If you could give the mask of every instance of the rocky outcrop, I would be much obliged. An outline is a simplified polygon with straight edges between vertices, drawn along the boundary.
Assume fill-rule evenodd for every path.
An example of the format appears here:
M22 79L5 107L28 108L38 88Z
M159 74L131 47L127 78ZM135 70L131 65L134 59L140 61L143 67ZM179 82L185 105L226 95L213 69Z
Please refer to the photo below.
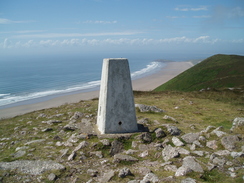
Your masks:
M138 117L141 124L145 125L149 130L146 132L140 132L133 134L113 134L99 135L95 133L94 122L96 118L82 112L70 112L67 114L61 113L50 115L38 114L33 119L41 119L43 123L39 121L36 126L30 128L31 132L24 126L17 125L12 136L0 138L0 153L5 153L5 159L11 162L0 162L0 181L10 182L14 180L18 182L61 182L124 182L128 183L163 182L202 182L206 181L211 171L215 170L214 174L218 172L236 180L241 180L240 176L243 170L244 147L243 134L235 133L235 130L231 132L221 127L208 126L201 129L196 125L190 125L184 126L171 119L163 119L161 113L153 114L157 120L152 120L143 116ZM28 119L25 125L30 125L34 123ZM172 175L167 177L162 176L166 174ZM175 115L179 120L181 115ZM42 130L50 128L51 126L52 130ZM235 124L239 123L236 119ZM5 152L12 152L8 154Z
M0 162L0 169L7 170L16 170L19 172L27 174L35 175L39 175L46 171L51 170L64 170L65 168L64 166L60 164L53 161L43 161L39 160L35 161L23 160L19 160L21 161L5 162Z
M150 106L142 104L135 104L135 107L138 108L139 108L140 112L153 112L160 113L165 111L155 106Z

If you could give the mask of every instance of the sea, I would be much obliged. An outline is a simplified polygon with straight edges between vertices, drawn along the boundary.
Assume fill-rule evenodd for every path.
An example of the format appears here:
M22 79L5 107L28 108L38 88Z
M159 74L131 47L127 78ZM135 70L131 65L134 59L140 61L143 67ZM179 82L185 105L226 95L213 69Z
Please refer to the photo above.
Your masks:
M95 54L88 54L90 55L61 56L31 56L25 57L7 58L0 60L0 109L21 105L35 103L51 99L55 97L90 91L99 90L103 58L107 58L103 55ZM132 55L126 55L126 57L129 61L131 76L132 80L140 78L155 72L166 65L163 61L155 61L164 57L160 55ZM169 59L170 55L166 58Z

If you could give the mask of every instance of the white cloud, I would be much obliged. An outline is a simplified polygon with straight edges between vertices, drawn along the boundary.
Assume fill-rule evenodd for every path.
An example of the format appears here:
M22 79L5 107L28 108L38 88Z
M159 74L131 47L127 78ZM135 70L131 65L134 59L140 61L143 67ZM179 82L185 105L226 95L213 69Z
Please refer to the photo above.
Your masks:
M46 32L43 30L24 30L20 31L12 31L0 32L0 34L7 34L11 33L12 34L17 34L15 33L20 34L34 33L41 32Z
M141 39L137 38L138 39L130 39L126 38L114 39L108 38L110 39L89 39L85 38L81 39L74 39L54 40L50 39L44 40L39 41L29 40L25 42L21 42L19 41L15 43L12 43L9 39L5 39L3 44L3 48L19 48L24 47L22 48L41 47L62 47L73 46L77 47L88 46L110 46L114 45L125 46L129 46L131 45L138 46L149 45L147 46L159 45L157 46L168 44L181 44L188 43L192 44L201 43L210 44L214 44L218 42L222 42L222 40L218 39L213 39L208 36L200 36L195 38L191 38L184 36L180 37L167 38L157 39L149 39L145 38ZM242 40L236 40L232 42L244 43L242 42L244 42L243 38Z
M11 48L11 43L12 45L11 41L6 38L3 43L3 48Z
M166 18L172 19L183 18L188 18L185 16L166 16Z
M185 7L181 8L177 7L173 10L178 11L207 11L208 10L207 6L199 6L201 7L191 8Z
M194 18L210 18L212 16L208 15L202 15L198 16L191 16Z
M29 23L34 21L16 21L3 18L0 18L0 24L6 24L19 23Z
M38 34L34 34L20 35L16 35L12 37L14 38L53 38L70 37L89 37L106 36L120 36L140 34L144 32L134 31L126 31L124 32L112 32L94 33L61 33L54 33Z
M85 21L82 23L96 24L115 24L118 22L116 21L105 21L97 20L95 21L89 20Z

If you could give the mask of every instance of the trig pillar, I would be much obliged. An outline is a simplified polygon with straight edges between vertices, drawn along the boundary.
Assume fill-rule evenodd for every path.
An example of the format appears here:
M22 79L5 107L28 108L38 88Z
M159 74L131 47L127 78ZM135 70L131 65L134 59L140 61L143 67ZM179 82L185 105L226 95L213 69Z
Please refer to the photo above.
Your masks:
M128 60L124 58L110 58L103 60L100 93L99 98L98 110L97 123L98 129L102 134L115 133L125 133L134 132L138 131L136 116L135 111L135 107L133 94L131 80L130 71L129 67Z

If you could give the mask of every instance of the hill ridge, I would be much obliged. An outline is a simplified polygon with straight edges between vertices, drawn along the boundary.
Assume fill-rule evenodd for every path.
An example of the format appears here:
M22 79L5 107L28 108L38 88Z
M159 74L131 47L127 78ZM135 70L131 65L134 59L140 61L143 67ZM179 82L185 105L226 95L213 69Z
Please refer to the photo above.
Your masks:
M210 57L197 64L191 68L180 74L171 80L160 86L155 89L155 91L173 90L180 91L193 91L200 90L206 88L221 88L236 87L240 87L244 86L244 77L243 73L244 69L244 56L236 55L230 55L218 54Z

